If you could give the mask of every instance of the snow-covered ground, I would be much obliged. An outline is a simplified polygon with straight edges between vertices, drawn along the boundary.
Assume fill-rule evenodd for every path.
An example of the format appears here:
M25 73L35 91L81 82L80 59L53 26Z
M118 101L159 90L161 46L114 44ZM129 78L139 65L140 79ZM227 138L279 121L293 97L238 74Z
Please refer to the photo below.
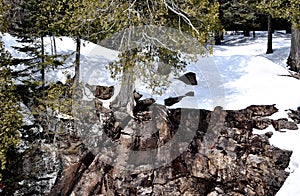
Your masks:
M224 82L224 86L226 94L226 109L241 109L253 104L275 104L279 111L270 117L275 119L288 117L285 110L290 109L296 109L300 104L300 80L282 75L290 75L286 68L286 61L289 53L290 41L290 36L278 32L274 34L273 44L274 54L265 54L267 43L267 36L265 32L260 32L257 39L240 37L232 36L225 37L230 41L226 41L225 45L215 47L214 60L222 75ZM294 131L288 130L285 132L276 132L272 126L263 131L255 130L254 133L261 134L270 131L274 133L270 140L271 144L280 148L294 151L293 152L288 170L287 171L291 172L284 184L276 196L293 196L300 195L300 186L298 185L300 178L300 170L299 166L300 162L300 125L298 130Z
M266 55L267 37L266 32L257 32L256 38L246 38L240 35L233 35L227 34L223 45L219 46L215 46L213 55L209 57L201 58L195 63L188 65L186 71L192 71L197 74L198 86L189 86L174 78L170 78L171 84L163 95L152 95L150 91L140 82L135 83L137 90L144 95L143 98L148 97L154 97L158 103L162 103L165 98L183 95L190 91L194 91L196 96L190 97L186 97L180 102L171 107L178 107L199 108L212 110L215 106L220 105L225 109L242 109L250 105L257 104L275 104L279 111L272 116L273 119L283 118L287 118L286 109L296 109L300 104L300 95L299 90L300 84L300 80L285 76L290 74L284 65L289 54L290 40L290 35L286 35L281 32L275 32L273 40L273 45L274 53ZM87 82L91 85L116 85L116 96L120 88L120 83L110 78L110 73L106 68L107 64L113 59L117 58L118 52L114 51L87 42L82 45L81 58L81 80ZM297 185L300 178L300 130L295 131L277 132L269 126L266 131L271 131L275 133L270 140L271 144L275 146L293 151L289 168L290 175L281 189L276 196L300 195L300 186ZM75 50L75 44L73 40L69 38L64 37L60 39L56 39L56 44L60 53L69 53ZM65 70L54 71L50 69L46 75L48 81L66 80L66 73L73 75L75 70L69 68ZM11 46L16 44L15 39L6 34L3 38L7 49L16 57L21 56ZM264 131L255 130L254 132L258 134L264 133ZM46 39L49 51L50 40ZM107 104L112 100L108 100Z

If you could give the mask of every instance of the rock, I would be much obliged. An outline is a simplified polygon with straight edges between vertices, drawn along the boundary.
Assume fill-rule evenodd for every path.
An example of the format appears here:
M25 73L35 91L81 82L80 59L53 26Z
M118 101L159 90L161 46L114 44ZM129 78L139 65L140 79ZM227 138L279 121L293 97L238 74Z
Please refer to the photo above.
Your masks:
M297 110L289 110L290 112L288 114L289 118L291 118L295 123L300 124L300 107L298 107Z
M261 116L259 117L269 116L277 112L278 112L278 110L275 106L275 104L271 105L252 105L246 108L246 110L248 110L252 111L252 116Z
M181 101L184 97L189 96L194 96L194 91L193 93L192 91L187 93L183 96L174 97L170 97L164 100L164 104L167 106L171 106Z
M268 132L264 134L269 138L271 138L273 134L273 132Z
M89 152L85 155L84 155L80 161L71 165L64 169L62 173L62 177L57 181L50 194L50 196L63 195L69 195L73 191L74 187L83 174L83 173L89 166L91 164L95 157L92 153Z
M72 165L71 165L63 171L62 176L60 180L57 184L52 190L50 196L54 196L58 194L63 195L70 195L70 194L75 183L79 178L81 176L84 169L84 166L80 163L76 163Z
M133 92L135 101L138 102L138 101L143 95L139 93L136 91Z
M177 79L185 83L185 84L192 85L197 85L197 81L196 74L192 72L187 72L189 73L186 73L178 78L175 79Z
M122 112L116 115L112 112L104 113L100 111L100 116L107 116L97 123L98 128L91 130L83 130L73 121L57 122L56 134L54 142L58 149L53 151L53 156L48 159L48 163L59 157L58 162L59 167L54 183L38 188L32 187L36 194L59 195L213 195L275 195L289 175L285 170L289 164L291 151L283 150L270 145L269 140L270 134L256 135L252 133L253 128L264 128L271 122L266 117L276 111L275 106L253 106L237 111L230 110L226 111L217 106L213 111L190 109L168 109L164 106L156 104L151 100L139 100L141 105L135 115L149 115L149 118L131 119L119 129L120 125L127 115ZM169 150L158 157L164 159L171 156L180 149L184 148L182 152L176 156L169 162L156 168L150 168L145 165L147 161L152 158L143 153L132 162L136 152L147 152L171 144L175 136L180 138ZM41 173L48 171L42 167L44 159L37 157L26 162L26 168L33 168L36 163ZM106 140L111 140L123 148L101 148L105 142L103 135L107 135ZM121 166L128 166L140 163L140 170L124 170ZM18 195L29 195L31 187L18 189ZM107 158L118 164L109 165L103 158L105 153ZM194 133L189 142L183 142L191 133ZM31 183L39 183L38 178L31 178ZM281 122L287 123L285 119L277 122L278 127ZM128 153L130 149L134 153ZM91 142L88 146L87 141Z
M86 87L90 89L93 93L96 98L106 100L110 99L114 94L114 86L106 86L92 85L86 84Z
M95 97L99 98L100 99L107 100L111 98L114 94L114 86L108 86L110 87L102 86L96 86L96 89L94 93Z
M181 96L177 97L170 97L164 100L164 104L167 106L171 106L181 101L185 96Z
M200 120L196 136L193 141L191 146L185 152L175 159L168 165L153 170L136 172L134 174L112 167L104 173L104 165L99 164L99 160L93 160L94 165L85 171L73 190L73 194L89 194L89 195L114 193L124 195L135 194L144 195L148 194L157 195L245 195L275 195L289 174L283 170L288 166L291 152L279 149L271 146L268 141L268 137L264 135L252 135L251 130L261 122L270 123L265 119L258 119L257 116L264 116L271 113L267 108L257 106L256 109L248 109L237 111L224 111L219 107L215 108L214 112L201 111ZM187 110L192 114L183 117L180 109L175 109L165 113L169 116L166 119L172 120L172 125L167 123L161 126L165 128L157 133L160 137L151 137L151 133L143 139L143 132L139 140L133 140L134 146L130 147L138 151L156 148L158 145L162 145L161 141L169 141L174 133L171 133L177 124L181 126L191 118L193 118L195 110ZM146 127L141 120L136 126L132 120L128 126L135 127L130 131L124 131L132 134ZM144 130L155 129L160 126L151 126ZM126 139L126 146L130 145L130 140ZM122 141L126 138L121 135ZM141 164L144 158L141 156ZM202 149L207 147L207 151ZM265 111L259 111L260 108Z
M254 118L253 124L253 128L260 129L258 130L263 130L267 128L268 126L272 124L272 120L267 118L263 118L259 117L260 118Z
M282 119L274 120L273 119L272 124L275 130L278 131L283 130L281 129L294 130L298 130L298 128L297 124L291 121L287 121L289 120L285 118L280 118Z
M140 100L136 103L136 105L133 110L134 115L135 114L142 111L148 111L150 106L155 103L155 99L151 98L146 98L148 99Z

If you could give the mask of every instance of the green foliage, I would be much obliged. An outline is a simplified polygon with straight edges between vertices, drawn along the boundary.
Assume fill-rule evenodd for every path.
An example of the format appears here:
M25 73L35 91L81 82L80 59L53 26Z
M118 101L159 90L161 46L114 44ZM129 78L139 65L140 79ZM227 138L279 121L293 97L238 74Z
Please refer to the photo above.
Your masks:
M26 1L9 1L11 10L19 12L19 21L15 21L10 26L10 31L20 38L21 42L25 44L17 49L27 54L28 58L24 59L13 59L16 64L26 65L27 68L18 73L17 78L21 76L26 78L26 83L35 87L32 89L39 89L44 83L43 78L43 74L48 67L55 67L61 63L56 57L48 55L44 52L43 43L39 40L46 36L66 36L83 39L97 43L115 33L131 27L142 26L163 26L175 28L182 32L194 37L199 42L194 42L197 46L191 45L190 48L200 48L211 43L211 32L220 28L218 15L219 5L217 1L203 0L200 1L194 0L185 1L181 0L173 0L169 1L161 0L133 1L87 0L64 0L60 1L46 0L30 0ZM111 71L116 75L121 71L127 70L134 63L137 68L135 73L143 76L144 80L148 87L156 91L159 85L164 86L167 75L161 74L156 75L160 63L165 64L164 68L169 69L175 73L184 68L184 64L180 55L184 51L176 50L172 51L167 48L159 47L155 48L155 45L148 44L144 47L152 47L152 51L148 53L140 51L137 51L132 57L124 56L119 56L123 58L120 62L122 68L118 70L118 66L110 67ZM39 103L36 110L32 110L37 114L41 111L44 111L46 106L61 111L68 112L61 100L65 90L63 86L56 85L52 84L45 92L32 94ZM42 73L41 79L36 78L38 71ZM212 52L212 50L203 50L202 53ZM68 107L70 100L65 100ZM29 80L29 76L34 76L30 79ZM166 72L169 70L165 70L161 72Z
M219 23L218 12L219 5L217 1L201 0L203 1L191 0L187 1L177 0L167 1L163 0L133 1L114 1L106 0L102 1L94 0L78 0L74 1L67 0L58 2L56 11L63 17L52 24L60 29L64 26L67 30L67 35L74 38L79 37L93 42L98 43L116 33L123 32L119 37L131 37L130 33L126 35L125 29L129 29L134 27L151 26L162 26L175 28L179 31L186 33L196 39L199 42L194 42L190 48L200 48L211 43L210 34L214 29L220 29ZM152 51L143 52L139 49L135 50L131 50L130 43L131 39L116 38L116 40L129 40L129 42L124 41L128 46L121 45L125 48L125 52L119 56L121 60L107 67L111 72L115 76L130 69L133 65L135 74L139 76L154 92L159 92L163 89L157 89L158 87L165 88L168 75L157 75L158 64L164 63L164 67L169 66L171 70L177 72L184 67L183 62L179 60L179 54L187 51L180 51L180 47L176 46L176 50L172 51L161 46L156 48L152 43L148 44L154 38L144 36L144 47L152 47ZM208 50L201 50L202 55L213 51L210 46ZM177 44L185 44L183 39L182 43L178 42ZM117 50L121 48L110 47ZM133 31L134 36L138 33ZM131 53L128 57L127 53Z
M21 59L19 58L13 59L14 66L22 65L23 69L15 72L14 77L23 82L25 88L30 88L31 91L30 96L30 102L34 102L29 107L34 116L46 111L47 98L45 97L47 93L45 89L46 82L45 81L45 75L47 74L47 70L57 68L62 65L68 56L68 55L49 54L45 49L44 38L60 32L53 29L53 23L58 19L55 14L54 9L56 4L52 1L32 0L26 1L10 1L11 12L18 10L20 18L10 24L10 33L14 35L18 38L18 42L22 43L22 45L14 48L23 53L25 53L26 58Z
M133 1L114 1L106 0L102 1L96 0L78 0L74 1L68 0L63 1L58 1L56 5L56 12L60 20L56 20L50 25L59 29L65 28L65 34L74 37L79 36L84 39L97 43L115 33L131 27L150 25L173 27L188 33L198 39L201 44L206 44L209 39L209 33L218 27L218 2L206 0L199 1L193 0L186 1L178 0L167 1L163 0Z
M171 72L177 77L180 71L184 70L188 62L188 60L192 60L192 58L185 58L185 56L180 53L166 49L167 48L161 48L149 45L143 48L136 48L130 51L123 52L119 56L119 60L109 64L108 68L111 72L112 77L116 79L123 79L121 78L117 78L121 73L126 74L132 74L132 78L133 82L137 79L145 84L147 89L151 89L153 94L157 94L161 95L167 89L170 84L168 80Z
M14 84L11 77L11 71L9 68L11 62L9 53L4 50L2 42L0 42L0 115L0 171L4 169L6 164L6 154L10 148L16 147L20 141L20 136L18 131L22 124L22 116L20 112L21 110L20 106L19 101L15 93L15 89ZM0 174L0 182L1 180L1 172Z
M289 21L296 27L299 28L300 26L300 1L298 0L261 0L263 1L259 1L257 5L257 8L265 12L270 14L274 17L287 19Z
M5 0L0 0L0 32L5 32L7 27L7 23L5 15L6 15L6 12L8 8L8 6Z
M246 2L243 0L219 0L220 6L220 19L222 24L225 29L234 30L249 30L254 29L260 25L261 21L261 15L257 9L253 4Z
M121 40L120 44L112 43L117 45L111 48L123 51L119 57L120 61L110 64L108 67L114 77L121 73L134 75L133 80L137 78L143 82L153 93L160 94L169 87L168 81L169 73L178 74L181 70L185 68L187 61L183 57L182 53L190 53L193 48L198 48L198 54L206 54L213 50L203 50L204 46L212 42L210 33L216 29L220 29L218 15L218 10L219 6L218 2L205 0L199 1L194 0L186 1L178 0L166 1L162 0L154 1L128 1L117 5L105 4L106 10L101 15L104 20L97 19L101 22L101 31L106 32L102 38L109 37L112 33L121 32L118 37L111 39L114 42ZM188 47L184 48L183 45L188 45L188 43L177 35L172 35L173 32L167 32L159 31L163 34L158 35L149 28L138 28L146 25L155 26L162 26L177 29L177 33L182 32L196 40ZM165 42L173 36L177 42L170 47L169 42L161 44L154 41L156 39L161 42ZM132 42L132 40L138 39L143 38L138 41L143 43L138 49ZM126 27L130 31L123 31Z
M51 110L60 112L61 113L71 115L72 101L72 96L71 98L72 90L71 85L68 85L68 81L65 85L61 83L51 83L46 91L46 96L44 100L43 101L47 107L49 107Z

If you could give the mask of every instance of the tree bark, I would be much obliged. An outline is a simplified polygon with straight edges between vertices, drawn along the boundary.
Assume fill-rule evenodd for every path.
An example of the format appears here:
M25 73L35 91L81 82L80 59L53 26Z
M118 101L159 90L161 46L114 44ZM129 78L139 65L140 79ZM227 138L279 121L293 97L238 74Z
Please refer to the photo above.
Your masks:
M300 72L300 29L293 26L292 30L291 39L291 45L290 52L287 63L289 65L289 69L293 71Z
M41 73L42 89L42 96L44 100L45 97L45 64L44 66L45 62L45 58L44 43L44 38L45 37L41 36L41 54L42 52L41 56L42 54L41 59Z
M57 55L57 51L56 44L55 36L52 36L53 42L54 55Z
M81 41L79 36L77 36L76 39L76 49L75 64L75 69L74 84L77 85L79 81L80 71L80 55L81 45Z
M248 30L244 30L243 33L245 37L250 37L250 31Z
M273 53L272 44L272 16L270 15L268 15L268 39L267 46L267 50L266 54L268 54Z
M114 111L125 112L132 116L133 116L134 99L133 95L134 89L134 77L132 68L128 68L126 71L125 69L123 73L121 87L118 95L117 95L115 100L111 103L111 107Z
M215 45L221 45L221 34L218 30L216 33L215 31Z

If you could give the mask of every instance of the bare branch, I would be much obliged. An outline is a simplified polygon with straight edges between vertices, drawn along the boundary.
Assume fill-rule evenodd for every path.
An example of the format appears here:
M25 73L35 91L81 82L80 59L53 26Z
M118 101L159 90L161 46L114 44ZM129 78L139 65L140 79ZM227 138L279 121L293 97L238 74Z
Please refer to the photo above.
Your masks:
M167 8L179 16L183 18L186 23L199 35L199 31L196 29L192 23L189 18L179 11L176 10L168 4L169 3L165 1L167 0L164 0L164 3ZM174 7L174 2L172 2L172 3Z

